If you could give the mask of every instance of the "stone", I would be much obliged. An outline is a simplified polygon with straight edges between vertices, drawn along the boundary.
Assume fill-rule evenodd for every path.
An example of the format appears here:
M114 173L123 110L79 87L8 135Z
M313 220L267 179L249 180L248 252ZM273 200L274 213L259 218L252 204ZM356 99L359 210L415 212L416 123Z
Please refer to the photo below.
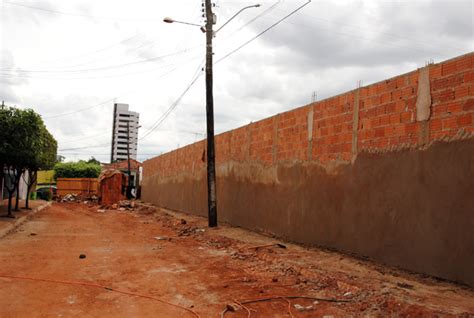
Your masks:
M237 311L240 307L240 306L234 303L230 303L232 304L228 304L226 305L227 311L233 312Z

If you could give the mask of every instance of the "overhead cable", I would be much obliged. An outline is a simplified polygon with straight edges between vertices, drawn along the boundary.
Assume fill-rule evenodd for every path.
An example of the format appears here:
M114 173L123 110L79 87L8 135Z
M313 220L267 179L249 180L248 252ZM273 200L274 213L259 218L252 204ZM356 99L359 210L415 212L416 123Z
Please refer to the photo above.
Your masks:
M252 38L241 45L224 56L215 62L214 64L216 64L220 62L238 51L264 34L297 12L306 6L312 1L308 0L308 1L279 20Z

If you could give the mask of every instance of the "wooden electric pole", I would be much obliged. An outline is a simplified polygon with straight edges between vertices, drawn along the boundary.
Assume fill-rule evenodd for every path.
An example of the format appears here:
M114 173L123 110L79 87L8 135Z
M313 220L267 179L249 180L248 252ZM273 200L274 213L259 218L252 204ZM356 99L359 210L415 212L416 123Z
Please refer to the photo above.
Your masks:
M213 33L213 26L215 19L212 9L212 5L211 0L205 0L206 24L206 108L207 130L207 172L208 194L208 223L209 227L217 227L217 206L216 183L215 160L214 134L213 93L213 53L212 42L214 34Z

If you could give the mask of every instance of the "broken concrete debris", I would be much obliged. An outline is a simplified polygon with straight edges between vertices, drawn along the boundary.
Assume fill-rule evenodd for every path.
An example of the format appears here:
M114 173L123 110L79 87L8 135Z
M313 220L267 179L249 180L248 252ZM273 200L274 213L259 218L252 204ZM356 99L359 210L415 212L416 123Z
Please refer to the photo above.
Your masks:
M72 202L88 204L95 204L98 202L98 198L95 194L89 195L71 193L63 196L58 196L57 199L58 202Z
M231 304L227 304L226 307L227 311L232 312L234 312L240 309L240 306L238 304L232 303Z
M158 237L154 237L154 239L158 240L171 241L172 238L168 237L156 236Z

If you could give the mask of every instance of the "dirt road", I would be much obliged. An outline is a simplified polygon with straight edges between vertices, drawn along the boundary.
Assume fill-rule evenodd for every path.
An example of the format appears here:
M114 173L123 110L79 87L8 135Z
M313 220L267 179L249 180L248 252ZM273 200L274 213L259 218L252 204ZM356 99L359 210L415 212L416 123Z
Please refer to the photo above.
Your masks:
M0 317L221 317L340 317L353 316L434 317L474 317L474 290L465 287L415 275L319 249L309 249L285 243L286 248L276 246L252 248L273 243L273 239L243 230L224 226L214 229L205 228L207 220L143 206L133 211L108 210L97 213L98 207L75 203L61 203L41 211L19 229L0 240ZM244 303L256 299L263 300L259 302ZM234 304L224 313L227 304Z

